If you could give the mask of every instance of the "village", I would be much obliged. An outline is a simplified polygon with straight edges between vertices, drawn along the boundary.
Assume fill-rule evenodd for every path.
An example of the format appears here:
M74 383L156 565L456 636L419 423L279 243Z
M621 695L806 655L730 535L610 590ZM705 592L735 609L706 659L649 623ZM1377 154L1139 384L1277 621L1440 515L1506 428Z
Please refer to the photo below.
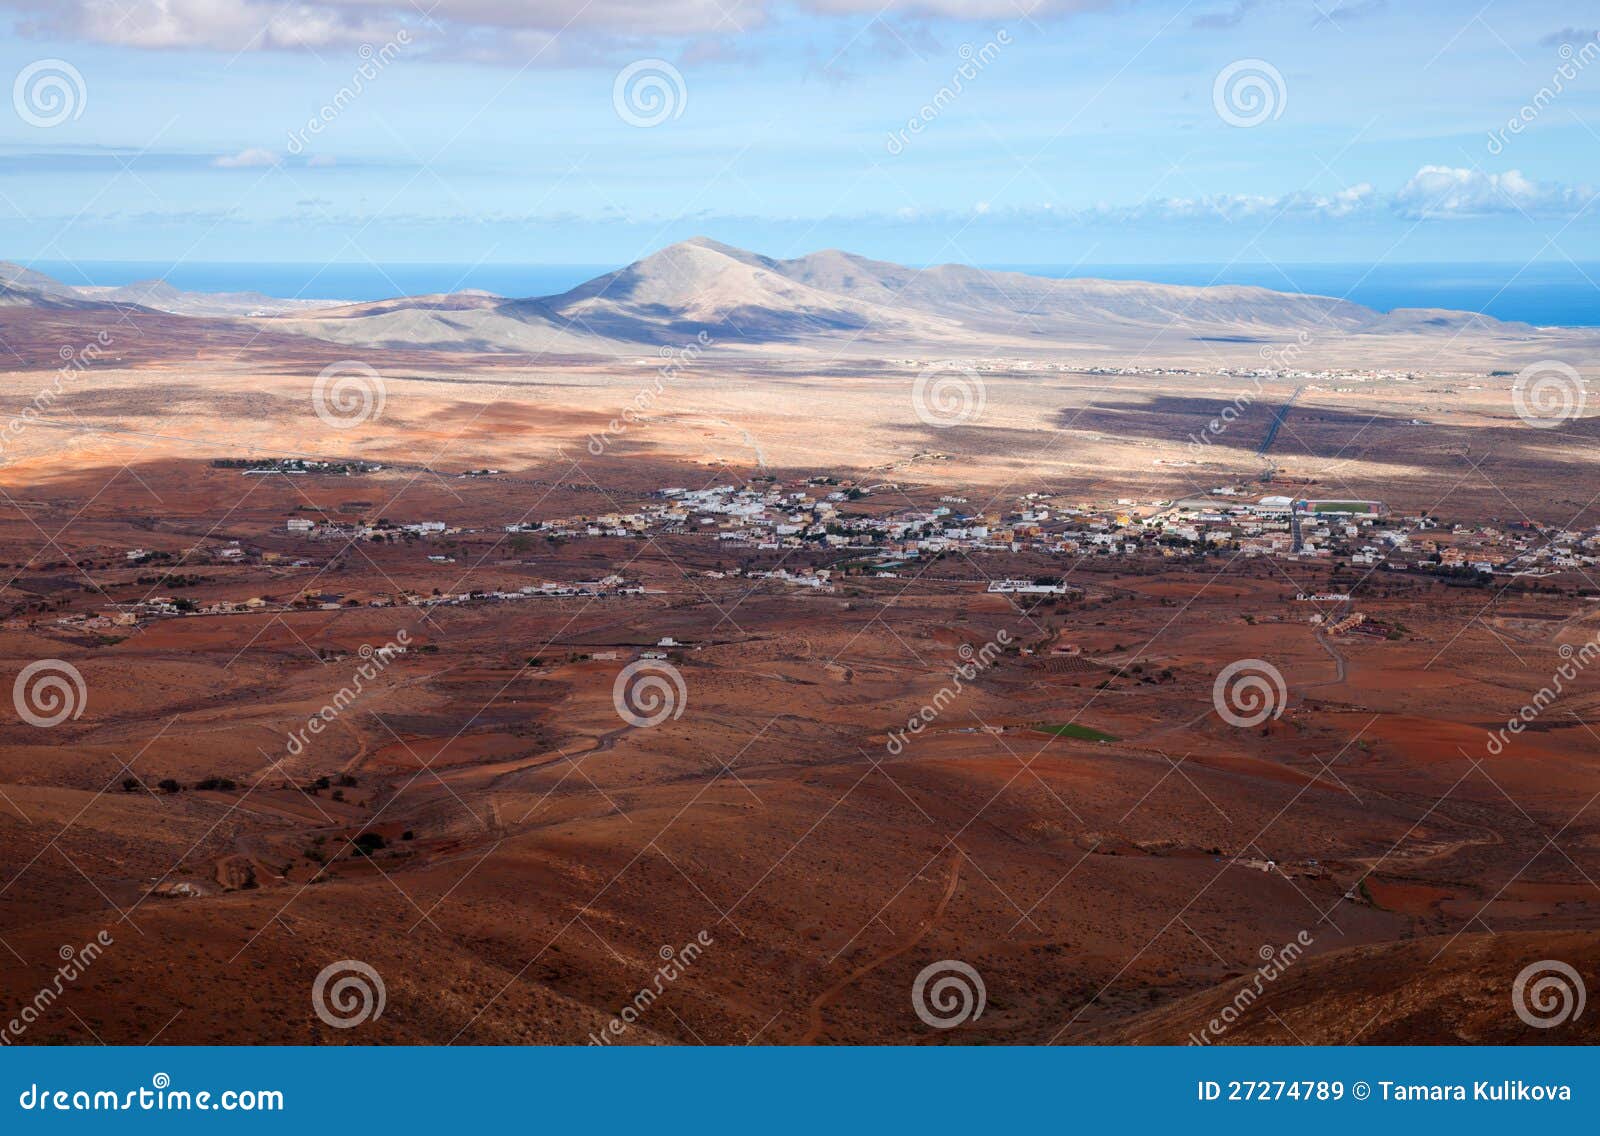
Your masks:
M776 552L813 546L838 552L832 572L890 576L909 563L944 553L1045 554L1049 556L1170 559L1239 554L1432 572L1540 577L1600 563L1600 527L1584 531L1547 528L1527 519L1484 525L1449 524L1434 516L1394 514L1382 501L1255 496L1239 485L1218 486L1205 495L1169 500L1070 503L1043 493L1023 494L1007 509L990 502L972 510L969 498L946 494L926 506L915 506L901 487L814 478L789 488L770 478L702 489L662 488L634 511L517 522L502 531L562 541L697 535L735 549ZM287 531L315 540L405 540L476 533L438 521L345 525L290 518ZM829 575L821 569L808 577L776 575L795 583L822 587Z
M1108 566L1262 557L1316 563L1366 574L1377 571L1426 573L1465 583L1514 576L1531 580L1594 567L1600 560L1600 530L1555 530L1524 519L1498 524L1450 524L1432 515L1395 513L1381 501L1297 498L1227 484L1185 499L1075 502L1037 492L977 505L966 497L823 476L789 481L764 478L698 489L663 486L630 511L518 521L493 528L460 527L438 519L341 521L321 515L288 517L277 540L228 539L203 543L179 553L130 548L121 552L125 566L157 569L136 579L148 588L140 598L58 616L61 625L99 632L153 618L339 609L346 606L410 607L643 595L647 587L614 571L590 579L544 580L514 588L463 589L473 567L504 544L517 553L593 540L692 540L738 556L741 563L700 569L707 579L737 578L832 593L844 578L897 579L941 557L1026 556L1025 572L973 580L990 592L1042 596L1067 594L1067 576L1084 562ZM211 581L194 573L205 566L249 566L316 572L356 543L413 547L432 565L452 565L454 588L369 593L358 599L313 584L286 598L188 598L180 592ZM807 552L805 565L788 563L797 549Z

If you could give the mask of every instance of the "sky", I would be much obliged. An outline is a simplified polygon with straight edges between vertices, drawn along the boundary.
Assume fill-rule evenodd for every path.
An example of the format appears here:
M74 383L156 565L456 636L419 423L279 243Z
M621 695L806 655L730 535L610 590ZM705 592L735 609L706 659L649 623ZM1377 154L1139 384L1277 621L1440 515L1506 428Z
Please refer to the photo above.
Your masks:
M1600 9L1591 3L1363 0L921 0L26 0L0 0L0 73L12 77L12 106L0 108L0 259L614 264L697 234L782 257L834 246L901 263L1043 264L1261 261L1299 263L1600 261Z

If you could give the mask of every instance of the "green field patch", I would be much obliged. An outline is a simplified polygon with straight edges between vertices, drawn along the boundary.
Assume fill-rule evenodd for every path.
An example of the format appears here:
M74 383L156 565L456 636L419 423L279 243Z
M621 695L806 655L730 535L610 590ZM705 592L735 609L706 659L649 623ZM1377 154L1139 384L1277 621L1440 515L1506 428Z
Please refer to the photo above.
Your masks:
M1103 742L1118 741L1117 737L1090 727L1074 723L1046 725L1036 727L1042 732L1080 740Z

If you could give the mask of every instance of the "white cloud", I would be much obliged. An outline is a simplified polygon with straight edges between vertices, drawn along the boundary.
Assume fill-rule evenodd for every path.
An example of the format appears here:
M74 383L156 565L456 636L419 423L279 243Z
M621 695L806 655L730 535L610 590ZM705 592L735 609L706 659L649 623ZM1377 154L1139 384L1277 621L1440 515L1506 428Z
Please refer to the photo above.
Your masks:
M1393 196L1393 205L1402 215L1416 219L1462 218L1521 212L1531 215L1568 214L1580 210L1593 195L1589 190L1535 182L1516 169L1500 173L1486 173L1480 170L1428 164L1417 171Z
M1151 199L1136 206L1100 206L1077 213L1080 219L1088 217L1129 221L1154 220L1201 220L1234 221L1278 216L1334 221L1391 214L1410 220L1445 220L1523 213L1532 216L1570 217L1585 207L1594 195L1592 189L1535 182L1516 170L1497 173L1427 164L1393 192L1383 192L1366 182L1328 193L1304 191L1279 195L1220 194L1191 198L1172 197Z
M569 0L442 0L418 6L407 0L113 0L0 0L0 6L23 10L22 32L42 36L68 36L114 45L147 49L193 48L230 51L311 49L384 43L405 26L419 42L430 40L441 46L470 40L476 36L539 32L549 36L569 28L578 35L597 31L620 37L651 35L681 37L714 32L728 33L762 22L761 0L749 0L745 14L739 5L720 5L713 0L593 0L580 8Z
M1087 213L1104 218L1132 221L1147 220L1206 220L1237 221L1255 218L1266 219L1277 215L1331 219L1340 219L1371 211L1382 204L1382 198L1371 184L1362 183L1330 193L1299 192L1281 195L1241 194L1217 194L1191 198L1181 197L1154 198L1133 207L1098 205Z
M43 12L22 23L23 31L47 35L67 35L102 43L145 49L198 48L232 51L330 47L368 42L375 36L387 37L401 26L400 21L387 13L373 17L371 6L335 3L269 3L264 0L70 0L49 4ZM9 6L34 9L33 0L3 0Z
M1378 197L1374 188L1370 183L1361 183L1341 190L1331 196L1314 198L1318 208L1330 216L1337 217L1346 216L1357 212L1371 204Z
M703 38L723 41L766 25L779 4L825 16L848 17L896 15L910 22L945 20L960 22L1036 19L1110 7L1110 0L735 0L454 0L165 0L0 0L0 7L22 12L17 28L25 34L45 38L75 38L139 49L207 49L227 52L333 48L385 43L403 28L438 57L499 62L538 56L548 62L591 57L597 49L653 40L693 42Z
M261 168L275 166L279 163L279 156L272 151L260 148L247 148L236 154L220 156L214 159L211 164L217 168L231 169L242 168Z
M810 0L804 6L821 13L849 15L878 15L888 12L915 17L934 17L958 20L1011 20L1042 17L1110 8L1113 0L886 0Z
M1535 182L1515 170L1497 174L1428 164L1399 187L1387 193L1366 182L1329 192L1302 191L1284 194L1221 193L1190 197L1156 197L1134 204L1099 203L1087 206L1029 205L1003 206L984 203L974 211L992 221L1037 223L1041 225L1235 223L1266 224L1279 218L1329 224L1390 219L1442 221L1523 213L1530 216L1565 218L1577 215L1595 196L1593 189ZM895 219L913 223L939 218L955 223L963 218L936 210L902 210ZM1595 220L1600 222L1600 203L1596 203Z

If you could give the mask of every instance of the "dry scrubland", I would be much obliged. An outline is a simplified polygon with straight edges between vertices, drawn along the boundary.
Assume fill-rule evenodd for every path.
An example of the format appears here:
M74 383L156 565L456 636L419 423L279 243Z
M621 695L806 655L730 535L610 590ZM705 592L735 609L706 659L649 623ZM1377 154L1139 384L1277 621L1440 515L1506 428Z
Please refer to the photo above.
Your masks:
M4 674L42 657L71 661L90 691L83 716L47 730L0 721L0 1005L26 1003L54 972L60 948L108 930L116 942L24 1040L32 1042L584 1042L650 981L666 946L709 934L705 955L623 1036L623 1042L1179 1042L1229 1002L1269 946L1309 934L1313 947L1223 1041L1403 1042L1546 1041L1509 1013L1509 984L1528 960L1560 957L1593 975L1600 911L1594 673L1503 754L1488 753L1485 735L1549 679L1558 645L1591 639L1600 619L1579 572L1513 588L1458 588L1377 570L1360 584L1361 610L1404 626L1397 639L1320 639L1293 595L1332 587L1327 566L1258 559L1175 564L958 557L817 594L707 571L828 562L827 554L735 551L703 537L510 541L498 525L628 509L657 488L829 474L925 504L951 493L1005 511L1026 491L1098 500L1181 496L1275 468L1292 483L1455 519L1594 523L1595 428L1531 431L1511 413L1505 368L1454 357L1451 370L1336 384L1269 381L1243 418L1197 456L1187 440L1249 384L1221 374L1102 375L997 365L984 371L985 412L968 426L929 429L911 409L919 361L708 353L595 457L586 443L656 378L653 351L601 362L364 350L385 381L384 413L350 430L332 430L310 411L312 379L340 350L260 329L168 340L147 321L7 444L0 502ZM340 608L164 619L86 632L55 620L171 589L123 557L131 547L172 553L195 602L337 593ZM688 698L681 717L641 730L618 719L611 684L625 661L672 635ZM434 547L415 544L310 545L285 534L284 518L304 509L487 529ZM614 571L644 583L645 594L428 608L365 606L372 597L592 579ZM911 1010L912 979L932 960L963 959L984 975L989 1007L960 1031L931 1031ZM383 1016L347 1033L319 1020L308 991L323 966L348 957L376 967L388 987ZM1218 718L1210 691L1223 664L1270 658L1289 687L1282 718L1242 731ZM1004 656L899 753L888 734L950 683L950 670L1000 631L1041 654ZM415 645L298 752L285 741L401 629ZM9 334L34 365L0 377L8 417L46 382L60 331L42 318ZM356 476L248 477L212 459L283 455L384 463ZM1067 572L1081 597L986 596L988 577ZM185 566L185 550L229 540L280 560ZM1273 407L1305 385L1268 459L1255 456ZM1421 352L1387 346L1355 351L1362 366L1420 366ZM1256 348L1211 343L1188 366L1246 365ZM1104 742L1040 731L1069 721L1105 734ZM1595 1040L1593 1013L1569 1025L1562 1040ZM1057 639L1082 647L1070 666L1046 656ZM384 838L374 856L351 850L361 832Z

